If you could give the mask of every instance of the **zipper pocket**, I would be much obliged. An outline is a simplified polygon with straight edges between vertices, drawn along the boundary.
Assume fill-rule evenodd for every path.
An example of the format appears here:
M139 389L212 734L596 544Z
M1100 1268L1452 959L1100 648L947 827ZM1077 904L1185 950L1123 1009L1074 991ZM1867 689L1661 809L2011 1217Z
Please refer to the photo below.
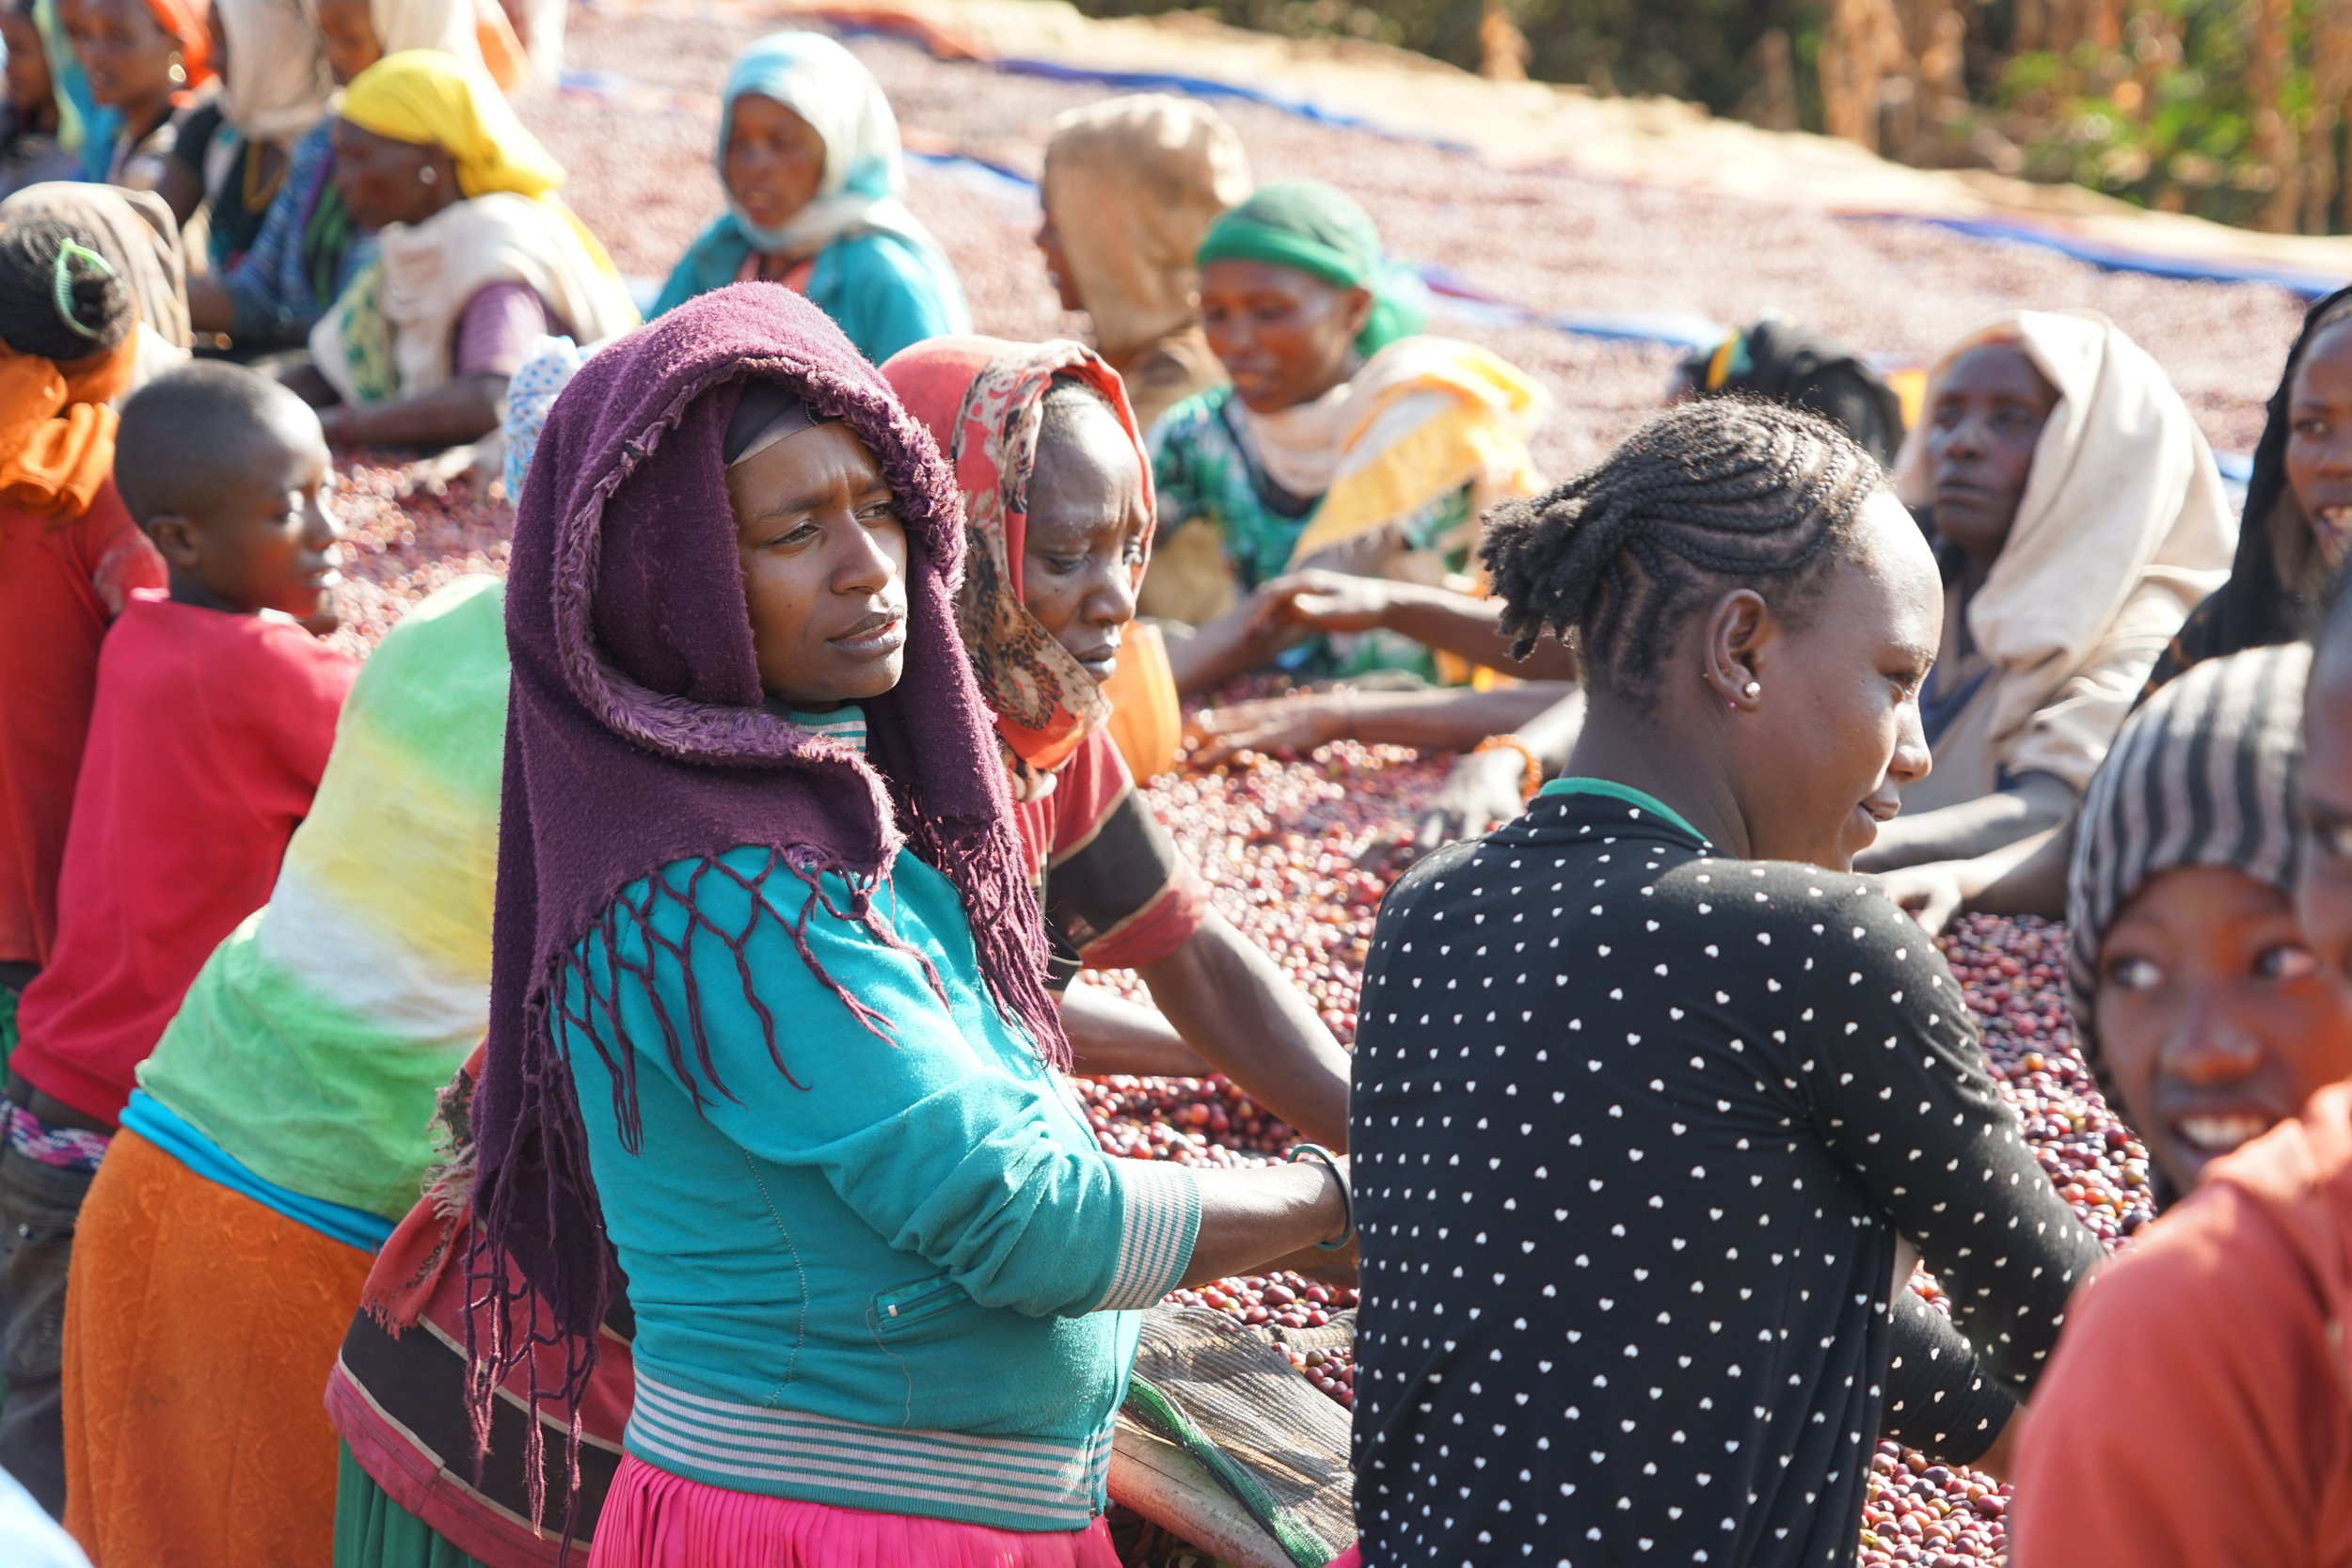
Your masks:
M943 1275L879 1292L874 1298L868 1320L876 1334L886 1338L905 1334L959 1307L975 1305L967 1291Z

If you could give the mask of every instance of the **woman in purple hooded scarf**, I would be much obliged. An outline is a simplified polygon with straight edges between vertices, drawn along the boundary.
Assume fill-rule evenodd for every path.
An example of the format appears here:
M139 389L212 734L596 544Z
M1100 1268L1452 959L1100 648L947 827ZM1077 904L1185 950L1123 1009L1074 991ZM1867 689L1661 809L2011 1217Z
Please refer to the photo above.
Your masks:
M592 358L548 417L517 522L508 610L515 679L508 731L489 1049L474 1113L480 1153L476 1286L509 1303L516 1330L473 1348L480 1395L518 1368L559 1422L576 1406L596 1329L624 1270L635 1320L636 1402L592 1562L1109 1567L1102 1513L1110 1438L1143 1308L1176 1285L1247 1270L1353 1232L1340 1164L1327 1156L1257 1171L1204 1171L1104 1157L1056 1070L1068 1050L1043 983L1045 939L1014 838L994 734L959 640L952 603L963 540L955 485L929 438L824 315L780 287L751 283L704 296Z

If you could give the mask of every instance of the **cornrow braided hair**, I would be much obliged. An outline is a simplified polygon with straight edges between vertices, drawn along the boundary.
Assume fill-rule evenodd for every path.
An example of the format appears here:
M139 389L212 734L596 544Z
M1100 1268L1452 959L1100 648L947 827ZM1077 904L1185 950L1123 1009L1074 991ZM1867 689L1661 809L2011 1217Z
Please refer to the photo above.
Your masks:
M1845 554L1861 504L1886 483L1881 465L1845 432L1811 411L1744 397L1719 397L1680 405L1654 418L1596 467L1542 496L1507 504L1489 515L1481 552L1494 593L1506 601L1500 626L1522 658L1545 630L1576 648L1587 678L1629 698L1650 695L1660 656L1682 618L1702 600L1741 586L1763 593L1776 614L1800 623L1832 564Z

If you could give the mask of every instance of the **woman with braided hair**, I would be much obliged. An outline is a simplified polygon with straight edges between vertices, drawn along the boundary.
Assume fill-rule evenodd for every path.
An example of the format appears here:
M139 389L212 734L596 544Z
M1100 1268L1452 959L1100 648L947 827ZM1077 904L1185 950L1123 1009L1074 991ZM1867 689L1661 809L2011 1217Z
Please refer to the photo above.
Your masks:
M1931 550L1867 451L1812 413L1725 398L1666 412L1584 476L1492 517L1483 551L1512 637L1566 639L1580 655L1589 710L1567 769L1512 824L1427 858L1391 890L1375 933L1362 1000L1351 1122L1364 1260L1355 1462L1366 1563L1639 1559L1745 1566L1852 1561L1869 1452L1883 1433L1953 1462L1992 1463L2051 1342L2072 1282L2100 1252L2042 1176L1984 1067L1970 1015L1933 945L1849 866L1930 766L1917 707L1940 625L1941 590ZM1955 1307L1948 1320L1903 1288L1915 1249L1936 1270Z

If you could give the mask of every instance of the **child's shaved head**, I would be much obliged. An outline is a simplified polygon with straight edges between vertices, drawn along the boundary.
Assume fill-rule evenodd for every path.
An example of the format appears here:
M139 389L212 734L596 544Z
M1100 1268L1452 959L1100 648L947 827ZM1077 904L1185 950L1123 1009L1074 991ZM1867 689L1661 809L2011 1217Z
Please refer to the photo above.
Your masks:
M226 488L246 475L259 450L323 439L316 415L298 397L275 380L244 367L215 361L197 361L160 376L130 399L120 415L114 476L127 510L142 527L157 515L199 516L215 505Z
M116 478L124 504L166 561L173 600L237 613L274 610L314 624L328 614L339 576L330 455L316 414L289 389L252 371L223 363L199 361L162 376L136 394L124 408L117 436Z

